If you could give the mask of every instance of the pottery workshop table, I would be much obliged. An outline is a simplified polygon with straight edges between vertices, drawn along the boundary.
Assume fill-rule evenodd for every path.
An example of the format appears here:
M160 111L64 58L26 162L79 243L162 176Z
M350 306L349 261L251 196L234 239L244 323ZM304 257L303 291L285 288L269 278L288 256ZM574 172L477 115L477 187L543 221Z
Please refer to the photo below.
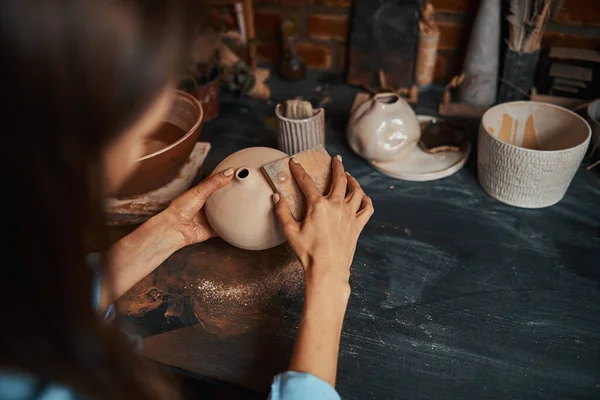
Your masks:
M344 399L457 398L600 398L600 174L580 169L563 202L547 209L529 210L507 206L486 195L477 183L474 153L466 167L447 179L425 183L404 182L383 176L350 151L343 133L354 91L342 84L341 77L312 75L300 84L284 84L272 77L273 104L253 100L225 98L219 118L205 125L201 139L212 143L205 174L229 153L251 146L276 146L271 117L275 102L300 95L313 100L327 98L327 150L343 156L345 167L356 177L373 200L376 212L360 238L352 270L352 292L342 335L337 388ZM302 274L284 246L267 252L251 253L234 249L217 239L185 249L173 256L125 296L120 305L132 330L144 337L145 356L178 368L198 378L220 380L266 394L273 375L286 369L302 308ZM432 113L438 92L422 96L419 113Z

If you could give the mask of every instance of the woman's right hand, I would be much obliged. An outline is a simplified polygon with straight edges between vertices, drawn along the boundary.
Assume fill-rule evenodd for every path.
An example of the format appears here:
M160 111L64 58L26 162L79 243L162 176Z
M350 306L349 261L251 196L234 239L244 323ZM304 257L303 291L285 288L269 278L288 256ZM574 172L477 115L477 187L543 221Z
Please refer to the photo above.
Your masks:
M344 171L341 157L337 156L332 159L333 176L331 189L325 196L320 193L312 179L296 159L292 158L290 162L290 168L298 185L306 197L307 203L307 211L304 220L299 222L294 219L285 198L276 192L273 197L277 214L290 244L305 270L305 301L297 337L289 368L290 370L311 374L335 386L337 362L342 325L350 293L349 278L351 265L359 235L374 211L371 199L365 194L356 180Z
M322 195L311 178L295 157L290 160L290 169L297 183L307 200L307 209L305 219L297 223L290 211L288 201L277 193L273 197L276 207L276 211L284 232L292 248L304 268L307 284L311 284L315 280L328 282L334 285L339 282L343 287L348 287L350 268L359 235L374 211L371 199L363 191L356 179L344 171L341 157L337 156L332 159L332 185L328 194Z

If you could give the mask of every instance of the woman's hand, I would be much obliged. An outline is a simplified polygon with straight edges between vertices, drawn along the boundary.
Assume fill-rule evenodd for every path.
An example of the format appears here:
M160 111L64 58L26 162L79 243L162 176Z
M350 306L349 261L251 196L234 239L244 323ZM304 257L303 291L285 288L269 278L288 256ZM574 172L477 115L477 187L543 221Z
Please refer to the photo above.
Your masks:
M294 157L290 162L290 168L298 185L306 197L307 203L307 212L304 220L299 222L294 219L285 198L276 193L273 198L276 205L276 211L285 234L305 270L307 283L315 279L347 285L351 265L359 235L374 211L371 199L363 191L356 179L344 171L341 156L332 158L332 184L329 193L324 196L320 193L312 179Z
M337 156L332 161L333 176L331 189L327 195L321 195L313 181L296 159L292 158L290 167L295 179L307 200L307 211L304 221L296 222L284 197L276 193L273 197L277 214L290 244L305 270L305 301L297 337L289 368L290 370L309 373L318 377L335 386L338 353L341 331L350 291L349 282L350 268L359 235L374 211L371 199L365 194L356 180L344 171L341 158Z
M222 172L214 175L208 178L176 199L172 201L168 208L161 213L164 221L169 226L172 233L181 239L181 247L201 242L217 235L209 224L202 208L212 193L226 185L232 180L234 171L230 168Z
M171 202L168 208L150 219L133 232L116 243L106 254L105 259L110 272L101 275L101 298L100 309L104 309L157 267L167 258L176 251L188 245L201 242L215 236L215 232L210 227L202 210L207 198L215 191L232 181L234 169L229 169L210 177Z

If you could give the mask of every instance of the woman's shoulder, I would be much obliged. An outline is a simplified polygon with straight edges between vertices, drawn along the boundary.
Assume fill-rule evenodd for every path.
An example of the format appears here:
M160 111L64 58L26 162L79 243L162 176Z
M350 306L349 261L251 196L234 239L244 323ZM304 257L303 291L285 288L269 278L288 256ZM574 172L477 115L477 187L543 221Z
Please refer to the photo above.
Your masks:
M63 386L47 383L41 380L24 374L0 371L0 400L75 400L79 399L71 390Z

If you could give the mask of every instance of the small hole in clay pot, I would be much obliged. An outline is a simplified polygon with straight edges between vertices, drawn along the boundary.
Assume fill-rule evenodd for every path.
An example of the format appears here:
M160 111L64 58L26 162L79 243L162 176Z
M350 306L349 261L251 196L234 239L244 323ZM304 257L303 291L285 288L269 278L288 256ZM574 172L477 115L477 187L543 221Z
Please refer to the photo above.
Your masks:
M247 178L249 174L249 170L245 168L241 168L237 173L237 178L242 179Z
M380 103L387 104L392 104L398 101L398 96L396 95L391 94L389 95L379 95L376 97L376 101Z

